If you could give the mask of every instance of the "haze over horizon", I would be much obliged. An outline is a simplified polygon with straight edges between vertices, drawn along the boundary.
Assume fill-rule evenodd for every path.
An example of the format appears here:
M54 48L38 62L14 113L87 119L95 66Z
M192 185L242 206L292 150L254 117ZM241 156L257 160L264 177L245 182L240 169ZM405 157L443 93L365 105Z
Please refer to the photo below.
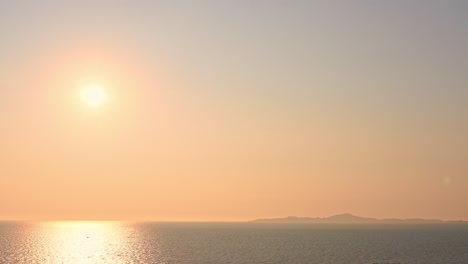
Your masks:
M124 1L98 0L68 1L48 0L0 1L0 220L141 220L164 221L244 221L261 218L276 218L290 215L324 217L345 212L375 218L420 218L468 221L468 1L381 1L361 0L339 1L186 1L146 0Z

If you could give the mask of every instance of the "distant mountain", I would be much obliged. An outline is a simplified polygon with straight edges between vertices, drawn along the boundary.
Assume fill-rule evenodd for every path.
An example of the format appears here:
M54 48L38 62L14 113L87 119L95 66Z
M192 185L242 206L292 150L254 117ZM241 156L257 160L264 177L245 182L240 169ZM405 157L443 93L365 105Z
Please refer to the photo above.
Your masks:
M323 218L319 217L299 217L291 216L283 218L263 219L258 219L249 222L256 223L312 223L310 224L317 223L346 224L363 223L363 224L376 223L390 223L388 224L397 223L412 223L416 224L425 223L453 223L468 224L468 221L445 221L437 219L422 219L418 218L406 219L397 219L391 218L381 219L361 217L346 213Z

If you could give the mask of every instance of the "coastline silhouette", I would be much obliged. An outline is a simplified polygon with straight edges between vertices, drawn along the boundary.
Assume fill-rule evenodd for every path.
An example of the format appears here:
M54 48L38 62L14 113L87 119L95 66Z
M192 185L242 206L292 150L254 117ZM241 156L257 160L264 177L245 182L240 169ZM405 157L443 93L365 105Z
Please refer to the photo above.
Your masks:
M438 219L433 219L411 218L406 219L390 218L385 218L381 219L364 217L357 216L347 213L335 215L328 217L320 218L322 217L302 217L290 216L282 218L260 219L253 220L248 222L255 223L308 223L312 224L319 223L340 223L344 224L353 223L369 223L367 224L375 223L396 224L400 223L405 224L447 224L451 223L468 224L468 221L456 220L452 220L446 221Z

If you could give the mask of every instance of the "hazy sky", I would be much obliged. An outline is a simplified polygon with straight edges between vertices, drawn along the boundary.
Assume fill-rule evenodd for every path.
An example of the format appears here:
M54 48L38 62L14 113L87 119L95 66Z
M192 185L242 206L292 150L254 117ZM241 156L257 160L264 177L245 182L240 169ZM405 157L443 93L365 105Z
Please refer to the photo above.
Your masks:
M468 220L468 1L246 1L38 1L0 0L0 219L221 220L225 221L288 216L325 216L346 212L369 217L414 217ZM108 96L104 104L94 107L84 104L79 93L90 84L100 86Z

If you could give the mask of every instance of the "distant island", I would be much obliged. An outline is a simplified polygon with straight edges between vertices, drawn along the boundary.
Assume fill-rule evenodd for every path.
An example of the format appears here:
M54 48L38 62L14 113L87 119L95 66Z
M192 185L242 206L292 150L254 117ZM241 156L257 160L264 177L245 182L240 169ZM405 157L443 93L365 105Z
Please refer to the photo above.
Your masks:
M381 219L361 217L346 213L323 218L319 217L301 217L291 216L283 218L261 219L257 219L248 222L255 223L293 223L328 224L371 224L375 223L392 224L400 224L398 223L407 224L442 224L449 223L468 224L468 221L445 221L438 219L423 219L417 218L405 219L389 218Z

